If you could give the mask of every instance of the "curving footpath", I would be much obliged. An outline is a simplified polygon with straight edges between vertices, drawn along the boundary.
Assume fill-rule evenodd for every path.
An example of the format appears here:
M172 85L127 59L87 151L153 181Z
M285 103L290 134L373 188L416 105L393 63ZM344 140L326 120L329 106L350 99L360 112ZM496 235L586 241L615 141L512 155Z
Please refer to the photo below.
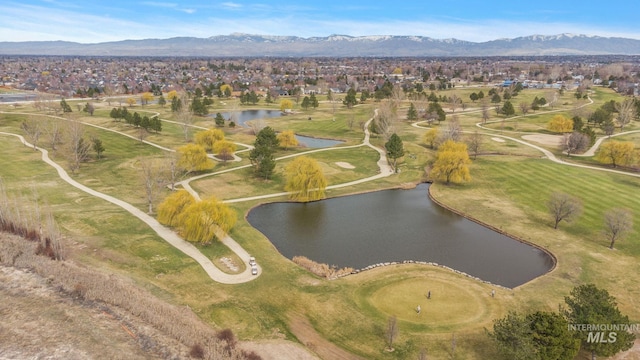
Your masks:
M367 146L375 150L379 153L380 157L377 163L379 169L379 173L373 176L345 183L327 186L326 189L335 189L355 185L389 176L395 173L390 165L389 165L385 151L371 144L370 137L369 125L373 120L377 114L377 108L374 113L374 117L370 118L364 125L364 130L365 136L361 144L348 146L328 148L316 149L308 151L280 157L275 161L318 152L340 150ZM252 165L246 165L209 174L195 176L175 184L181 186L197 199L201 199L199 195L190 185L190 182L195 180L249 167ZM225 203L234 203L264 199L290 195L290 192L275 193L234 199L222 201Z
M42 154L42 160L57 170L59 176L63 180L80 190L91 195L107 201L124 209L144 222L150 227L162 238L170 244L197 262L213 280L225 284L237 284L247 282L256 278L256 275L251 274L251 267L248 262L249 260L249 254L238 244L228 236L222 239L224 244L237 254L241 258L245 264L245 271L238 274L228 274L223 272L218 268L194 246L181 238L174 232L161 224L155 219L132 205L109 195L104 194L79 183L71 178L65 170L59 165L49 158L47 150L39 147L35 147L26 141L23 136L11 133L0 132L0 134L17 137L25 145L40 151ZM258 265L258 276L262 271Z
M72 179L66 171L58 164L51 160L46 149L35 146L27 142L22 135L0 131L0 135L17 137L24 145L42 152L42 160L57 170L61 179L80 190L86 193L109 202L122 208L141 220L157 233L165 241L196 261L214 281L225 284L236 284L243 283L253 280L262 273L262 268L257 264L258 275L251 275L250 254L227 234L221 237L221 242L243 260L246 269L240 274L228 274L222 271L217 267L193 245L179 237L175 232L161 224L154 218L128 203L109 195L94 190ZM364 129L365 136L362 144L342 147L318 149L277 158L279 160L311 153L324 151L339 150L364 146L369 146L381 155L377 163L380 172L373 176L345 183L328 186L327 189L332 189L350 186L392 175L394 171L388 163L385 151L372 145L370 141L370 134L368 126L377 114L377 108L373 117L368 120ZM200 199L199 194L190 187L190 182L204 177L212 176L249 167L252 165L245 165L209 174L199 175L177 183L191 193L196 199ZM288 195L288 191L280 193L235 199L224 201L230 203L277 197ZM116 130L93 124L83 122L83 124L131 138L137 141L141 139ZM175 151L145 140L144 143L166 151ZM65 118L50 115L43 116L69 121ZM240 143L249 150L252 146ZM28 113L13 113L11 114L33 115ZM234 155L236 162L240 158ZM189 126L200 128L194 125Z

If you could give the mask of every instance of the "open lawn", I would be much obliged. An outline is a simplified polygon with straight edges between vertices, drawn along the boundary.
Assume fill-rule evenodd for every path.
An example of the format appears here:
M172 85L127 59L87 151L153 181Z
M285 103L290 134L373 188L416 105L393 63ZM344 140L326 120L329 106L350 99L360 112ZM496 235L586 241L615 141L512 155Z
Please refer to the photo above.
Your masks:
M637 196L640 179L552 163L536 150L509 140L496 141L489 130L479 129L474 124L481 121L481 113L457 111L465 132L483 132L481 155L471 165L472 182L461 185L432 185L432 195L439 201L478 220L550 250L559 260L553 272L512 290L498 288L441 268L422 265L393 265L330 281L314 276L279 254L268 240L243 219L250 209L261 202L253 201L231 204L238 214L238 223L229 234L257 259L264 272L254 281L237 285L215 284L195 262L159 239L155 233L121 209L76 190L59 179L53 168L43 165L38 153L21 145L14 137L0 136L0 176L9 195L36 198L41 206L50 207L67 238L69 253L78 261L127 275L162 299L189 307L215 329L231 328L242 340L288 339L297 342L291 319L305 319L321 337L365 359L415 359L422 349L427 349L429 358L489 359L498 356L484 332L496 318L504 316L510 310L525 311L546 310L555 311L573 286L590 281L606 289L618 299L619 308L635 322L640 322L640 292L635 274L640 271L640 223L636 222L633 233L610 250L601 234L604 212L613 207L625 207L640 215L640 202ZM163 155L159 149L108 131L90 128L86 132L101 139L106 149L103 159L95 159L83 164L75 177L81 183L131 203L146 211L137 162ZM375 101L349 109L339 104L334 115L329 102L322 102L319 110L296 109L296 114L263 121L279 131L291 129L300 134L345 140L344 146L360 144L363 134L360 123L372 117ZM425 169L433 159L434 151L421 142L425 130L400 121L393 125L404 142L405 154L399 174L360 185L327 191L328 197L402 186L424 180ZM278 160L275 177L269 181L254 179L251 167L205 177L190 184L202 197L213 196L225 200L284 191L283 168L291 159ZM320 163L330 185L376 175L378 154L367 146L346 149L337 149L308 154ZM573 223L563 223L554 231L545 203L552 191L564 191L582 199L585 213ZM146 139L172 148L185 143L181 127L165 122L161 135L150 134ZM92 117L82 115L81 120L129 133L138 132L109 119L106 105ZM223 256L241 263L224 245L213 244L200 250L224 271ZM389 317L396 315L400 331L392 352L385 352L384 331ZM536 114L517 121L522 132L543 128L548 115ZM23 116L0 114L0 131L19 133ZM228 138L250 144L254 138L247 129L225 129ZM591 109L616 96L604 89L593 92ZM241 163L217 164L212 173L248 164L246 152ZM238 105L217 100L211 112L237 109ZM572 93L562 95L557 106L570 113ZM172 114L156 105L147 105L144 111L160 111L168 120ZM279 150L275 157L297 154L309 149ZM515 101L532 98L533 94L524 90ZM53 156L61 165L67 165L62 152ZM353 170L337 165L339 161L354 165ZM384 145L383 137L371 139L373 144ZM637 134L619 138L637 142ZM213 124L207 119L198 119L197 124ZM571 161L591 163L592 159L575 159ZM460 92L468 102L468 88ZM420 315L414 310L421 305Z

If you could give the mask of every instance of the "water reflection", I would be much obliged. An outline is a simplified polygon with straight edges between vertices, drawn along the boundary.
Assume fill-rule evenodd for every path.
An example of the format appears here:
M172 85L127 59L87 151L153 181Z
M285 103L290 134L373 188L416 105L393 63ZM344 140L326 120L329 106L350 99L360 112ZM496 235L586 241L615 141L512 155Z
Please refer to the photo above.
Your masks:
M363 268L376 263L410 260L435 262L503 286L512 287L522 284L549 271L553 266L553 259L543 251L505 236L440 207L428 198L428 184L423 184L412 190L390 190L336 198L310 203L275 203L258 206L249 213L248 220L252 225L265 234L282 254L289 258L300 254L319 262L344 267Z

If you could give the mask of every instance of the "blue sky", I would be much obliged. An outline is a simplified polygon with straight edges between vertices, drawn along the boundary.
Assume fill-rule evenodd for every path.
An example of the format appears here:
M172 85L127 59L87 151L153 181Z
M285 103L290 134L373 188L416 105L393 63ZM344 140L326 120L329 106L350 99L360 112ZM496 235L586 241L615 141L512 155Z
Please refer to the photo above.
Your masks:
M27 41L60 40L91 43L129 39L164 38L183 36L207 37L237 32L266 35L292 35L306 37L340 34L356 36L373 35L420 35L439 39L454 38L476 42L530 35L553 35L565 33L606 36L618 36L640 39L640 26L637 21L640 5L634 0L588 1L542 0L520 1L436 0L363 1L357 0L311 0L294 2L265 0L247 1L227 1L99 0L72 1L68 0L3 0L0 4L0 41Z

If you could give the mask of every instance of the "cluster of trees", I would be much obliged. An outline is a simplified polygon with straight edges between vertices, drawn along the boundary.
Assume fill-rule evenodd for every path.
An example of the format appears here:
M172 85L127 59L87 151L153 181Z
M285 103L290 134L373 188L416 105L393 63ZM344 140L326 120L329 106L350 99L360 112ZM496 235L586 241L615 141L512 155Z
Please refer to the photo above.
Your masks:
M81 164L91 159L91 151L95 152L97 159L101 159L105 148L101 140L96 137L91 137L87 138L84 125L78 121L74 120L65 123L67 126L61 126L59 120L52 120L45 126L43 122L31 117L30 117L21 122L21 128L25 134L26 139L33 145L34 149L36 149L40 140L43 135L48 135L50 148L55 151L59 151L59 145L63 145L62 149L65 153L71 172L74 173L79 169Z
M196 133L194 137L195 144L201 146L206 151L214 153L221 159L225 161L229 160L233 158L233 154L236 150L236 144L230 141L225 140L225 136L223 131L219 129L210 129Z
M186 240L203 244L208 244L216 239L220 239L233 228L237 220L237 215L230 207L214 198L210 198L202 201L197 201L185 190L180 190L168 196L158 207L158 221L163 224L176 228L178 231Z
M624 329L624 325L630 325L629 319L620 312L614 298L605 289L601 289L592 284L576 286L565 299L566 309L561 306L559 313L542 311L526 314L511 312L505 317L494 321L493 331L487 331L488 336L494 340L498 350L507 360L573 360L581 349L590 352L593 360L597 356L611 356L632 347L636 335ZM604 328L595 330L582 325L601 326ZM608 325L622 326L622 330L606 326Z
M606 211L604 215L604 228L602 232L604 237L608 240L610 249L614 249L615 242L622 239L632 231L633 227L633 214L629 209L623 208L613 208ZM562 192L553 192L547 202L547 208L554 222L554 229L557 229L559 225L562 221L571 222L578 218L581 214L583 210L583 205L580 199Z
M119 108L113 108L110 113L110 117L117 121L124 119L125 123L132 126L141 128L148 131L152 130L158 133L162 131L162 122L157 115L150 117L146 115L142 116L137 112L130 113L124 106Z
M608 135L612 135L615 129L616 123L617 123L621 130L633 120L637 120L639 115L640 103L637 99L627 99L621 102L617 102L614 100L605 103L589 115L587 119L588 123L599 127Z
M305 96L302 101L301 106L302 108L306 110L310 108L310 107L315 109L319 106L319 102L316 97L313 93L309 96Z
M482 90L476 93L476 92L471 93L469 96L472 102L476 102L475 101L484 99L485 95L483 91Z
M256 92L252 90L249 92L245 92L243 91L240 96L240 100L241 104L250 104L254 105L258 103L259 102L259 98Z

